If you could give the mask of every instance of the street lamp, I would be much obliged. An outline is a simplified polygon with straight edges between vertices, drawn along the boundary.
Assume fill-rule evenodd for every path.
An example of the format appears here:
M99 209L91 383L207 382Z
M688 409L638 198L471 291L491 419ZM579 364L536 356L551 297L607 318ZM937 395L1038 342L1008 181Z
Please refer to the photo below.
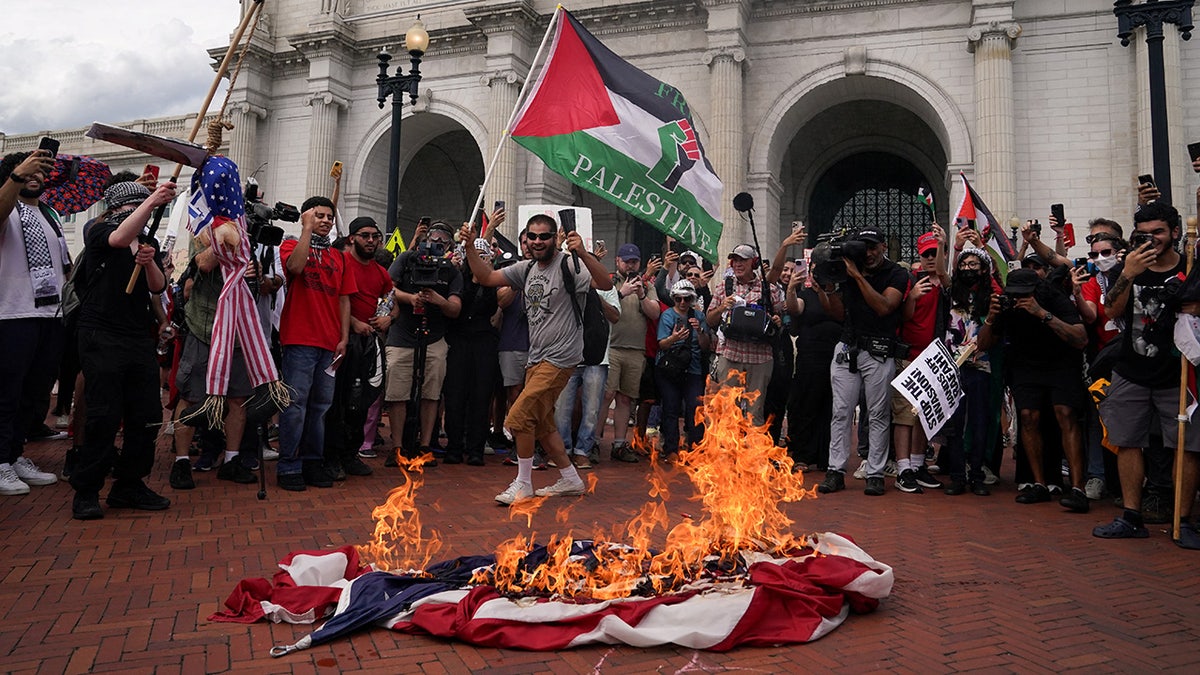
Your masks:
M403 95L407 93L414 105L418 99L418 87L421 76L419 68L422 57L428 47L429 36L418 16L414 24L405 34L405 47L410 55L411 69L408 75L402 74L402 67L397 68L396 74L389 76L388 71L391 55L385 50L378 54L380 72L377 78L379 108L383 108L388 96L392 98L392 110L387 201L386 231L389 235L397 228L398 204L398 188L400 169L400 141Z
M1122 46L1128 46L1133 32L1138 27L1145 26L1148 50L1150 78L1150 108L1154 177L1163 201L1171 204L1170 158L1167 119L1163 48L1164 24L1170 23L1178 26L1183 40L1188 40L1193 26L1190 12L1195 0L1149 0L1145 3L1134 5L1132 0L1115 0L1114 13L1118 19L1118 33Z

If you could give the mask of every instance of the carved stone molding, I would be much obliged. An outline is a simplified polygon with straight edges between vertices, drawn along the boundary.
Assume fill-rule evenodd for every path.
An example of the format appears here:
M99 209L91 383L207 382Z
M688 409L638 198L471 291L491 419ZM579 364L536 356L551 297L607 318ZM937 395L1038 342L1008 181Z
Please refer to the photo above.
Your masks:
M494 83L501 82L510 85L521 85L524 79L516 71L509 69L505 69L486 73L481 76L480 81L482 85L490 87Z
M723 59L727 59L739 64L745 64L746 60L746 54L744 49L740 47L722 47L722 48L706 50L701 59L702 64L706 66L710 66L716 61Z
M856 45L847 48L844 53L844 71L846 76L859 75L865 75L868 58L867 50L866 46Z
M1022 31L1021 26L1015 22L991 21L985 24L973 26L967 31L968 51L974 53L976 47L983 39L995 37L1007 38L1010 49L1015 47L1015 43Z
M253 104L247 101L241 101L239 102L231 102L230 107L234 111L254 116L259 119L266 119L268 110L266 108Z
M349 107L351 101L327 91L323 92L316 92L308 94L304 100L305 105L310 106L319 101L326 105L332 104L344 109Z

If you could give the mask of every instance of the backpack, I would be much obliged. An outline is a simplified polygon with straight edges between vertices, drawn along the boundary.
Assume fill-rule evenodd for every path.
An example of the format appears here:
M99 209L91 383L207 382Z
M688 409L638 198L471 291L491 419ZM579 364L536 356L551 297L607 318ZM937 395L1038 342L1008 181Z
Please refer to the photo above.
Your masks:
M595 289L589 288L585 307L581 308L577 302L574 276L570 274L567 264L567 257L565 253L560 259L561 276L564 289L571 303L577 322L583 329L584 339L583 360L581 365L598 365L603 361L607 352L609 337L609 324L600 305L602 301ZM531 260L526 267L523 279L527 278L536 262Z
M90 291L102 274L108 261L103 262L94 269L90 269L85 249L76 256L74 263L62 289L62 301L60 307L62 321L66 324L73 323L82 304L87 298Z

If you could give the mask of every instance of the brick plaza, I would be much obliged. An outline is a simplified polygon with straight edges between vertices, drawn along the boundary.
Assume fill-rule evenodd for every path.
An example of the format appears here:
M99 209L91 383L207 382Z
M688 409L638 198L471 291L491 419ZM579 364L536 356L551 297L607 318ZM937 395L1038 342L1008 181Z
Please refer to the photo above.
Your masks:
M861 481L849 480L848 491L786 506L799 532L833 530L851 535L871 556L896 568L894 592L875 614L851 617L830 635L812 644L743 649L721 654L678 648L589 647L556 653L486 649L376 629L275 660L268 649L297 640L315 626L213 623L206 621L242 577L271 577L277 560L293 550L323 549L365 541L373 526L370 513L401 475L374 459L375 475L301 493L282 493L270 478L268 500L256 501L257 486L217 481L215 473L197 474L198 489L181 493L166 486L170 461L166 438L160 438L160 459L148 483L174 500L171 510L156 513L109 510L101 521L81 522L70 519L71 490L64 482L0 501L1 608L0 670L13 673L424 672L559 673L897 671L1103 672L1194 671L1200 666L1197 554L1174 547L1163 526L1152 526L1150 540L1102 541L1089 536L1093 525L1110 520L1117 512L1108 502L1095 504L1090 515L1067 514L1055 504L1015 505L1010 459L991 497L902 494L890 488L882 499L863 496ZM497 542L527 529L491 500L516 471L489 455L487 467L439 466L430 470L418 498L425 526L439 530L447 543L439 558L490 552ZM595 495L575 499L572 515L577 533L627 520L645 500L647 464L603 463L594 470L599 481ZM31 442L26 453L45 470L59 471L68 441ZM681 478L672 487L671 522L698 510ZM535 532L562 532L549 508L533 518ZM554 470L534 473L538 487L557 478Z

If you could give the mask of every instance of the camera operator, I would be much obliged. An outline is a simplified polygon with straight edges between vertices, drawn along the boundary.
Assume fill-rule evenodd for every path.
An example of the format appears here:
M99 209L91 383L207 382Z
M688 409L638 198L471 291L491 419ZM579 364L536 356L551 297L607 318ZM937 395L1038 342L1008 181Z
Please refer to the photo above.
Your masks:
M715 378L720 385L737 384L737 374L745 374L745 392L758 392L748 411L755 425L764 424L765 395L774 367L774 341L782 323L779 313L784 307L782 288L769 284L759 275L760 259L754 248L746 243L734 247L728 255L729 266L732 273L714 291L711 306L706 315L707 326L715 328L723 324L724 342L719 346ZM742 307L755 307L767 317L769 321L746 326L744 331L735 322L735 310ZM769 288L769 295L764 301L763 296L764 284Z
M1043 461L1043 441L1040 429L1042 409L1051 404L1060 430L1064 453L1069 464L1073 489L1059 501L1063 507L1075 512L1088 512L1089 503L1083 490L1085 477L1080 416L1086 403L1081 374L1083 351L1087 343L1086 329L1071 298L1030 266L1036 262L1031 255L1023 268L1009 273L1004 294L992 296L987 318L978 335L979 348L986 351L1002 339L1007 342L1007 361L1010 387L1019 416L1021 440L1035 481L1023 488L1015 500L1019 503L1030 504L1050 501L1051 495L1046 483Z
M438 402L446 375L448 348L445 338L449 319L457 318L462 308L463 279L445 254L452 247L453 231L444 221L436 221L430 225L427 233L419 244L399 255L389 269L389 274L396 287L392 326L389 330L386 349L388 370L385 400L389 405L389 417L394 453L388 460L388 465L395 461L395 452L402 452L405 457L416 458L428 452L437 415ZM415 360L419 345L425 349L418 415L420 420L418 448L403 448L403 437L408 405L418 364ZM437 463L428 459L427 466Z
M895 357L898 352L897 333L902 317L902 303L909 284L909 273L886 257L884 234L875 228L863 228L851 239L841 244L847 281L841 284L841 292L828 295L829 315L844 322L842 335L830 367L833 396L833 415L830 430L832 440L827 475L817 489L824 494L845 489L844 475L849 458L854 409L858 405L861 393L865 392L870 423L865 495L878 496L885 494L883 477L890 444L891 392L890 382L895 377Z
M1185 261L1175 248L1181 231L1180 216L1174 207L1158 201L1143 206L1135 215L1135 231L1130 238L1130 250L1108 292L1104 309L1109 317L1123 317L1125 328L1116 339L1123 341L1121 351L1113 367L1113 378L1100 410L1112 444L1118 446L1118 464L1125 511L1111 523L1094 528L1093 535L1102 538L1147 538L1141 510L1144 475L1143 450L1149 443L1150 426L1156 412L1166 447L1176 446L1180 372L1180 360L1174 348L1174 315L1168 303L1177 286L1176 280L1186 269ZM1180 539L1176 543L1186 548L1200 548L1200 536L1188 518L1195 495L1200 459L1200 424L1187 424L1182 475L1183 513ZM1184 303L1179 311L1200 316L1200 303Z

